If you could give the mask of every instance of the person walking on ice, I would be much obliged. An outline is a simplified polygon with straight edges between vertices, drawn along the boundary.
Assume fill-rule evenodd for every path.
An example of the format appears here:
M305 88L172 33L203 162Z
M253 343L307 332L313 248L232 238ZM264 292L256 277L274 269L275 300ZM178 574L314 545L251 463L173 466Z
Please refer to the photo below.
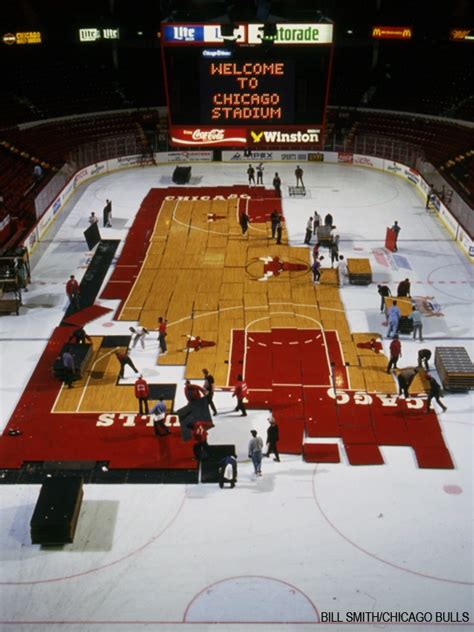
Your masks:
M337 269L338 274L339 286L341 289L344 285L345 279L346 278L348 274L347 263L343 255L339 255L339 260L336 267Z
M263 441L261 437L259 437L256 430L250 430L252 438L249 443L248 450L249 457L252 461L254 467L255 475L258 476L262 476L261 465L262 459L263 445Z
M313 232L313 218L310 216L307 222L305 235L304 244L309 245L310 245L311 240Z
M418 332L419 339L421 343L423 340L423 328L422 317L420 312L415 305L413 306L411 314L407 317L411 320L413 324L413 340L416 340L416 335Z
M399 225L398 226L398 221L394 221L394 223L391 228L394 233L395 237L394 238L394 252L398 251L398 247L397 245L398 241L398 237L401 229Z
M255 170L252 165L249 165L247 170L248 180L249 186L253 185L251 184L255 185Z
M304 190L303 175L304 173L302 168L298 165L295 170L296 184L296 186L301 186Z
M443 412L447 411L447 407L440 401L441 393L441 387L434 377L427 372L426 376L428 380L430 387L428 394L426 413L429 413L431 408L431 401L434 399L441 407Z
M268 419L269 425L267 429L267 450L265 456L268 457L273 453L275 455L273 460L280 463L280 458L278 450L277 445L279 438L279 429L275 419L272 413Z
M275 196L279 198L281 197L281 178L280 178L278 173L276 172L272 182L275 192Z

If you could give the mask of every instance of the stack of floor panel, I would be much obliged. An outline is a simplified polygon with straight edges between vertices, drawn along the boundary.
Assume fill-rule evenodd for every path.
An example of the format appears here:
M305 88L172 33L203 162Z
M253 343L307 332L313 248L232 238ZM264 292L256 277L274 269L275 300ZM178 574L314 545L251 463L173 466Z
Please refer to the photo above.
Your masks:
M474 366L465 348L463 347L436 347L435 352L435 365L441 379L444 388L451 391L464 391L474 388Z
M290 197L302 197L306 196L306 191L305 187L297 186L290 186L289 189L289 193Z
M40 493L30 524L32 544L55 545L73 542L83 494L83 478L77 477L57 477L46 480L43 484Z
M369 285L372 281L372 272L369 259L365 258L356 259L354 258L348 258L347 261L349 280L350 284L359 285Z

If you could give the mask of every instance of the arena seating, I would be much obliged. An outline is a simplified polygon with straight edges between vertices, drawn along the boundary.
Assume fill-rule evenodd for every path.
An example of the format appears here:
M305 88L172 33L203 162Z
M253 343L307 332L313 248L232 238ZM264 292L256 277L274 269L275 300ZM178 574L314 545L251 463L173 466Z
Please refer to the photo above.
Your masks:
M147 141L144 129L145 125L156 128L161 118L156 110L142 113L127 112L63 119L23 129L11 127L0 132L0 191L4 194L5 207L16 220L23 223L27 229L35 224L36 218L34 200L40 190L67 160L70 152L81 145L97 143L102 140L129 135L145 146ZM34 165L33 156L50 168L44 168L44 179L35 186L32 177Z
M470 149L470 143L464 126L433 119L424 119L401 114L396 115L379 112L368 112L360 111L352 129L352 135L361 134L381 136L399 139L412 144L417 145L423 149L426 159L437 167L444 163L447 157L454 156Z
M34 152L47 156L49 161L60 167L67 159L68 152L79 145L91 143L101 138L128 134L140 136L142 129L129 112L99 115L85 118L67 119L46 123L23 130L17 128L6 131L4 135L10 142Z

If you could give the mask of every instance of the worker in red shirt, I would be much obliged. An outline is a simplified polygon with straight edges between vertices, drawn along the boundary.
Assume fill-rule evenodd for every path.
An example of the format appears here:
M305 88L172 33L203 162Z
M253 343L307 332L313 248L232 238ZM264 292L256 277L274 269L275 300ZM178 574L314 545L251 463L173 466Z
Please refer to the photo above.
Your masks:
M184 393L186 398L188 402L199 399L207 395L207 391L202 387L198 385L193 384L188 380L186 380L184 389Z
M197 461L200 461L207 458L209 445L208 446L207 439L208 435L205 424L201 422L195 422L193 425L192 432L194 443L193 449L194 455Z
M150 393L148 384L141 374L135 382L135 397L137 398L139 405L139 415L149 414L148 400Z
M167 353L166 337L167 335L167 320L160 316L158 319L159 326L158 327L158 338L160 350L160 355L163 355Z
M130 366L136 374L140 373L129 356L127 352L116 351L115 354L121 366L119 376L121 380L124 376L124 370L126 365Z
M247 416L246 407L245 409L244 399L247 395L248 391L246 383L243 381L243 377L240 373L237 377L237 383L234 389L233 396L237 398L237 405L234 411L241 411L242 416Z
M398 335L395 334L390 344L389 351L390 349L390 357L389 362L387 368L387 373L391 373L390 372L392 368L397 368L397 363L399 359L402 355L401 350L401 344Z
M80 292L80 288L78 283L73 274L70 278L66 284L66 292L70 302L70 306L74 308L75 312L81 310L79 298Z

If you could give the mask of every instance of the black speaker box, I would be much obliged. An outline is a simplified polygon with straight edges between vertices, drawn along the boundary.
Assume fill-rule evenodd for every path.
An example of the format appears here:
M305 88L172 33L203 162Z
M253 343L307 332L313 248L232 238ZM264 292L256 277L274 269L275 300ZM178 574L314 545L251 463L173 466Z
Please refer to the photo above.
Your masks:
M217 483L219 480L219 469L222 459L226 456L235 456L235 445L209 445L207 458L201 461L201 483Z
M83 478L78 476L71 477L55 477L48 479L43 483L30 524L32 544L57 545L73 542L83 494Z
M177 166L173 173L172 179L175 184L186 184L190 181L191 175L191 166Z

